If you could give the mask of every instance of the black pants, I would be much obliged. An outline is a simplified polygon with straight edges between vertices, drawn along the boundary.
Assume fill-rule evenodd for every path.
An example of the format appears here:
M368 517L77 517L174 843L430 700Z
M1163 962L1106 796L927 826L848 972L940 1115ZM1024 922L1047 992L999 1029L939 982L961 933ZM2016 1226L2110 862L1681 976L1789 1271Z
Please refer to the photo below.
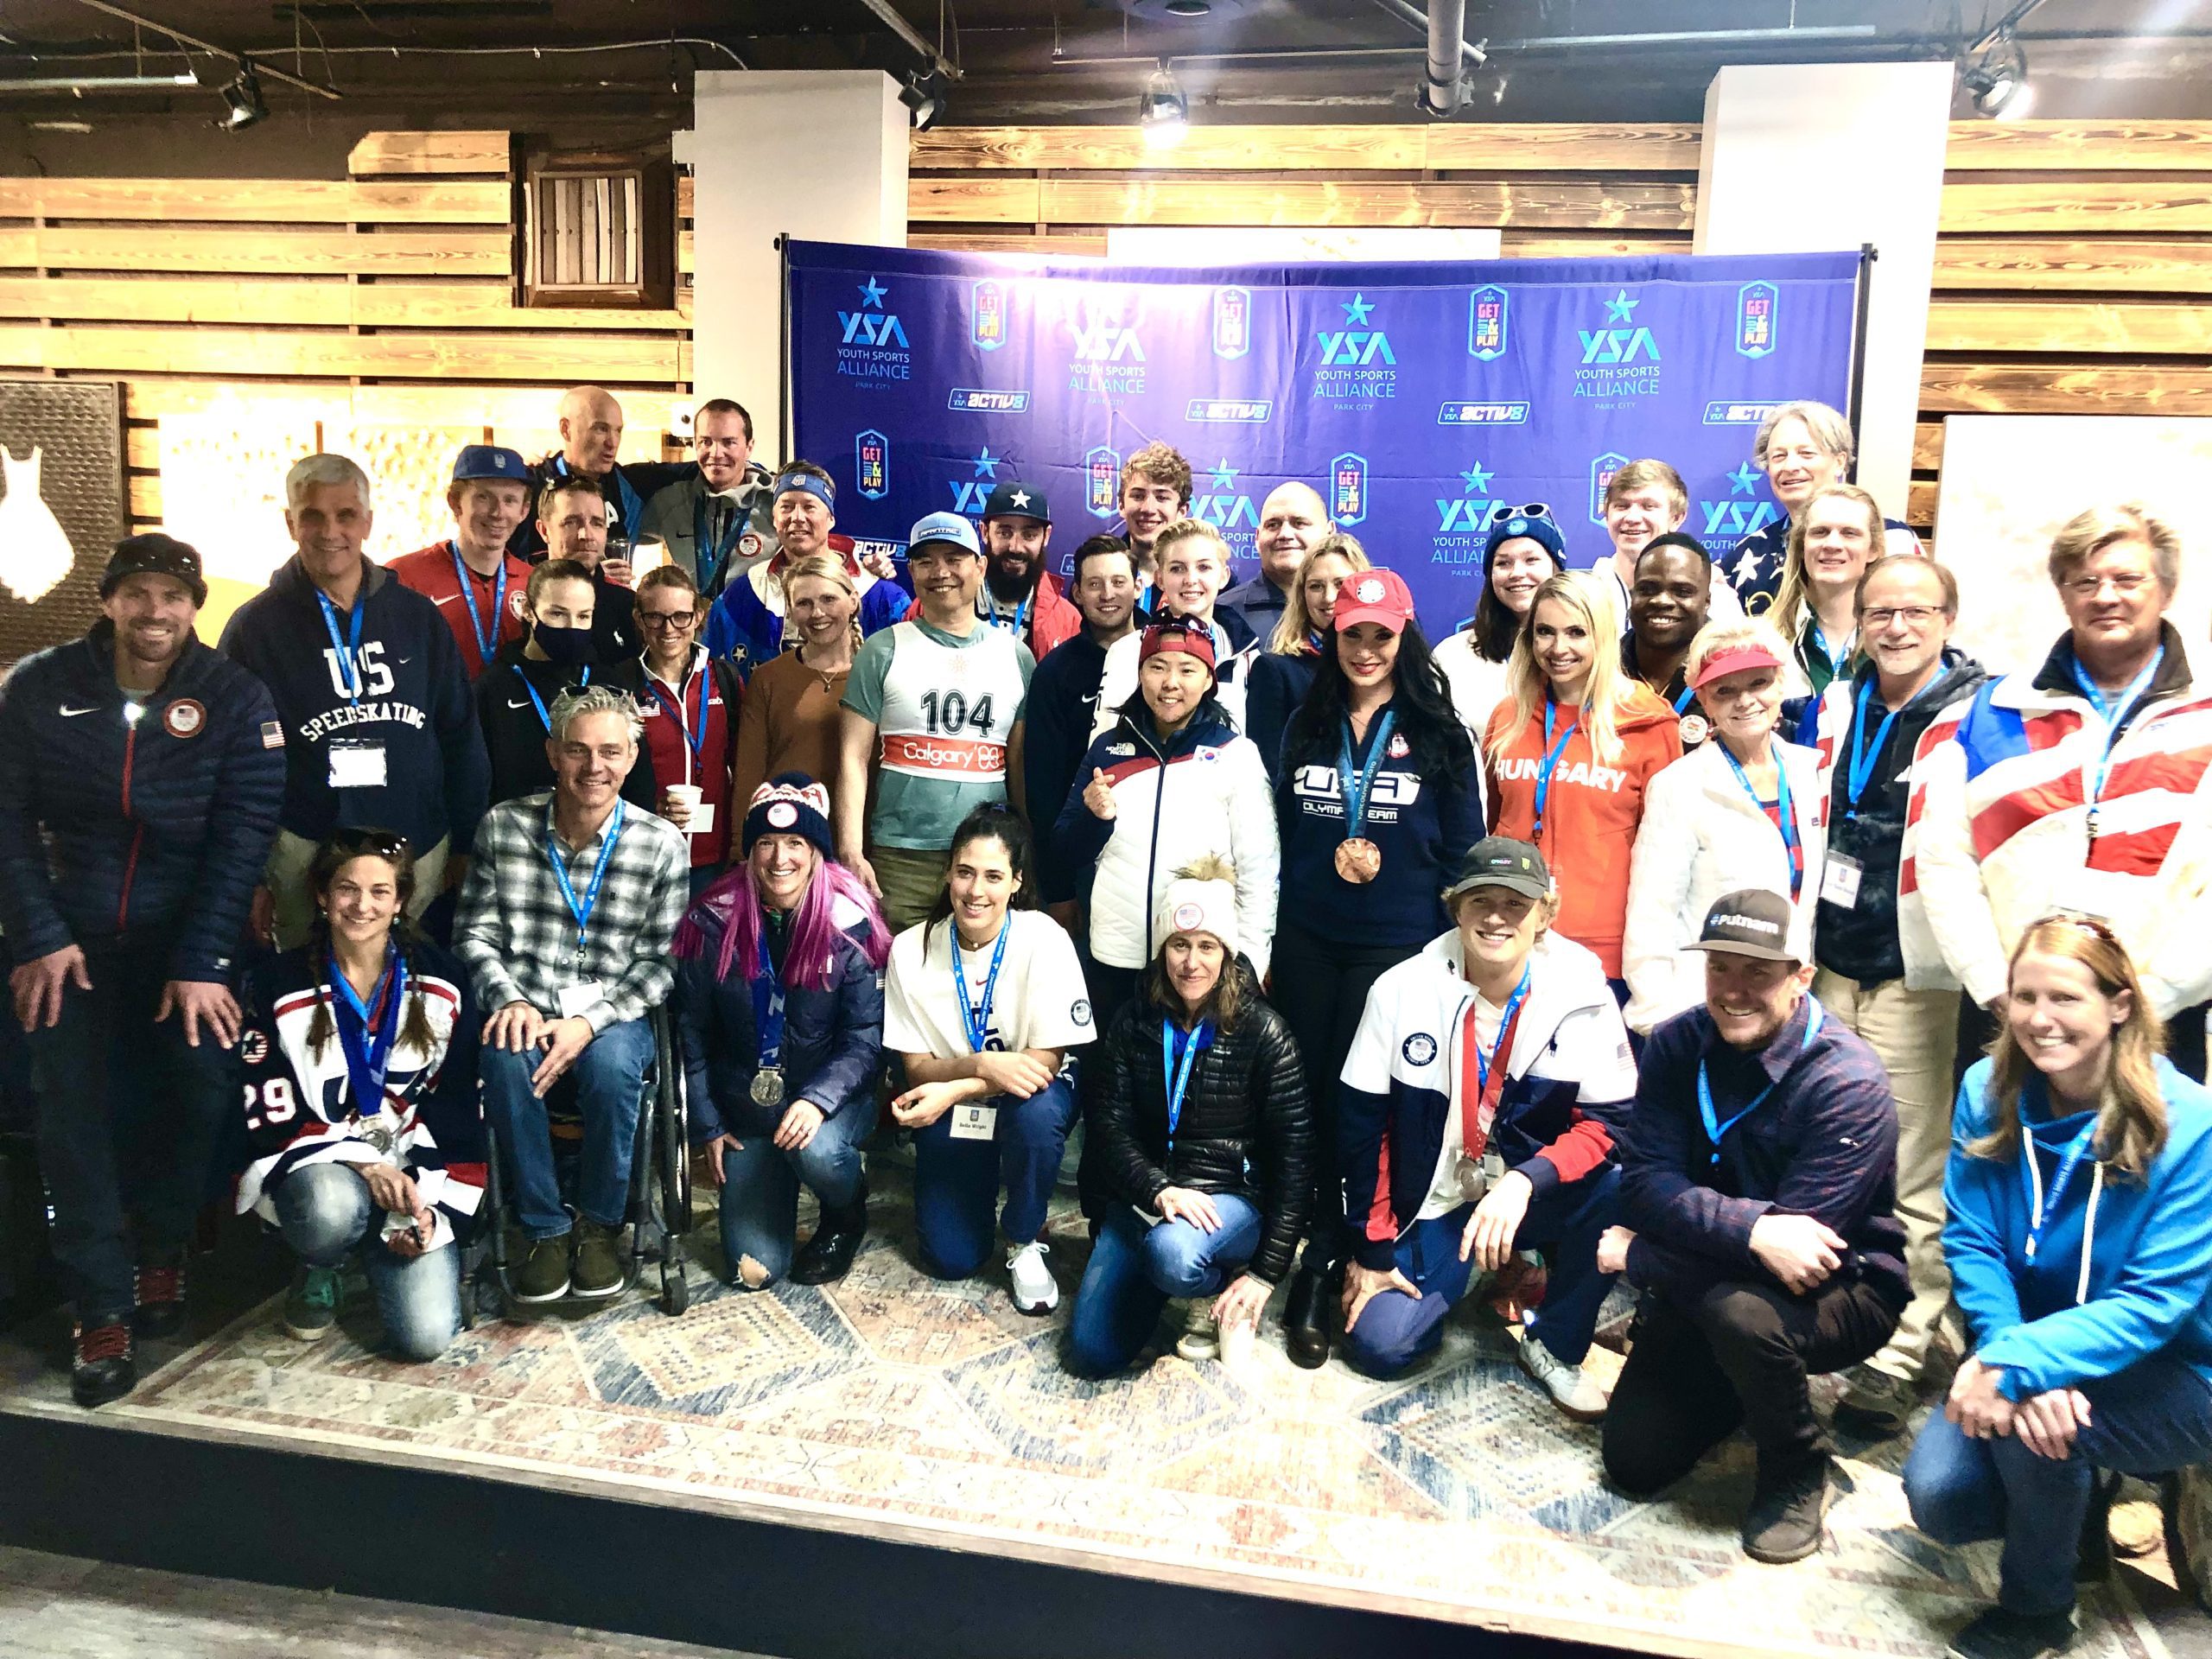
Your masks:
M1793 1296L1773 1282L1745 1281L1719 1282L1686 1304L1652 1291L1643 1294L1631 1334L1631 1346L1604 1421L1603 1456L1606 1476L1617 1489L1635 1497L1651 1495L1676 1481L1739 1425L1748 1427L1758 1449L1761 1477L1779 1476L1827 1454L1827 1442L1810 1402L1808 1378L1860 1362L1878 1351L1897 1325L1901 1306L1857 1281L1832 1281L1809 1296Z
M79 1321L87 1326L119 1321L133 1308L135 1264L179 1251L189 1239L225 1115L239 1109L235 1056L202 1027L197 1048L186 1043L179 1014L156 1024L154 1018L170 967L171 940L162 934L133 933L85 948L92 990L67 987L59 1024L29 1033L38 1101L38 1155L53 1210L52 1246Z
M1313 1106L1314 1126L1314 1198L1306 1258L1313 1266L1333 1264L1343 1247L1344 1206L1337 1141L1338 1079L1372 986L1380 975L1417 953L1422 946L1350 944L1327 939L1283 922L1273 944L1270 1001L1298 1039Z

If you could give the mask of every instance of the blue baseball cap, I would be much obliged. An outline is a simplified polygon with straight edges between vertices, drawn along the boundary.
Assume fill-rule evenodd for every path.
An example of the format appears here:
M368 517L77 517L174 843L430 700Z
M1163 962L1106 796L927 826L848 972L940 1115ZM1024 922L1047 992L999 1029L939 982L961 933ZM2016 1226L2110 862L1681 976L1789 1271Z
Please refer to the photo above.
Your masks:
M452 481L456 483L474 480L505 480L528 485L531 481L530 467L522 454L512 449L496 446L478 444L462 447L453 467Z
M956 545L970 554L981 557L982 550L975 524L963 515L950 512L937 512L925 516L913 524L909 536L909 554L929 542Z

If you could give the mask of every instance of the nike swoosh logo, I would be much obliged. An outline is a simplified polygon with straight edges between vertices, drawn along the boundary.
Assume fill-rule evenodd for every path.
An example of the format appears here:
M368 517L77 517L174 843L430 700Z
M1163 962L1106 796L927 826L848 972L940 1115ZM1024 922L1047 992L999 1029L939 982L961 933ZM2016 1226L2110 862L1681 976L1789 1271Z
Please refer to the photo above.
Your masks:
M99 705L94 705L75 708L64 705L60 707L59 713L63 717L73 717L99 711Z
M506 705L507 709L517 710L531 706L528 702L510 700Z

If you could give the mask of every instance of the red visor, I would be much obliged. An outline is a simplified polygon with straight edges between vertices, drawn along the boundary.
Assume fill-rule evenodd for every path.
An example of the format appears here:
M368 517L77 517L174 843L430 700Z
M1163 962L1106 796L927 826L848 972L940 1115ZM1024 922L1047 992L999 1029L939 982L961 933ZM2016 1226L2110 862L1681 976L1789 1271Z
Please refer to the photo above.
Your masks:
M1783 665L1779 659L1764 645L1749 645L1725 651L1710 658L1702 665L1692 684L1694 688L1700 688L1727 675L1759 668L1780 670Z

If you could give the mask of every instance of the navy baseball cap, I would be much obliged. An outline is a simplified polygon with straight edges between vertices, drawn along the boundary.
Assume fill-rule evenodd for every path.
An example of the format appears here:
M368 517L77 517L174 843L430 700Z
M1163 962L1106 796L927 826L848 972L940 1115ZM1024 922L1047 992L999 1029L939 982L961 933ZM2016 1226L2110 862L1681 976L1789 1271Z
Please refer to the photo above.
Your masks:
M143 532L117 542L98 588L101 599L107 599L122 582L138 574L165 575L180 582L191 593L195 606L204 606L209 595L200 555L193 546L159 532Z
M1459 876L1443 894L1447 904L1465 893L1484 887L1497 887L1534 899L1542 899L1552 892L1552 880L1541 853L1534 844L1508 836L1494 836L1483 838L1469 849L1462 861Z
M1020 482L995 484L986 501L982 516L985 521L1001 517L1023 517L1050 524L1051 517L1046 494L1040 490Z
M957 546L976 556L982 556L981 543L974 523L962 514L950 512L937 512L925 516L912 525L909 538L909 554L928 543L947 543Z
M452 482L481 480L505 480L528 485L531 481L530 469L523 456L513 449L491 445L476 444L462 447L456 459L452 474Z

